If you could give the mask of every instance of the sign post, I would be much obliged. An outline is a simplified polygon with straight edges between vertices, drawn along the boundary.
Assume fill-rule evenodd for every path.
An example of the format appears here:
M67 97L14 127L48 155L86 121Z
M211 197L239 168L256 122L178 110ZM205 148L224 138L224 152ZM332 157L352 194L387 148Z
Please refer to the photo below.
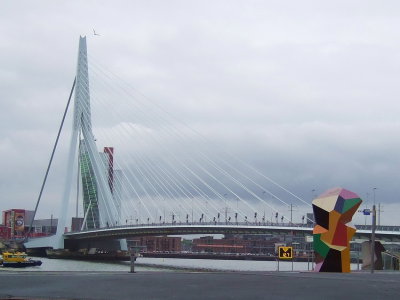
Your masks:
M289 246L291 247L280 246L278 249L278 272L279 270L279 260L291 260L292 262L292 272L293 270L293 247Z
M374 272L375 266L375 239L376 221L376 207L374 203L372 211L372 221L371 244L371 274L375 273Z

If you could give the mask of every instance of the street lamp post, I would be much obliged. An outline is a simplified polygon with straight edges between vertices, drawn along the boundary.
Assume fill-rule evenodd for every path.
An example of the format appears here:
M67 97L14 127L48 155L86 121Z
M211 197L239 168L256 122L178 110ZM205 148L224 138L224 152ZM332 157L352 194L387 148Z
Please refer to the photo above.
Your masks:
M376 208L375 195L376 187L374 187L373 190L373 198L372 217L372 226L371 231L372 229L371 238L371 274L374 273L375 261L374 263L375 257L375 239L376 221Z

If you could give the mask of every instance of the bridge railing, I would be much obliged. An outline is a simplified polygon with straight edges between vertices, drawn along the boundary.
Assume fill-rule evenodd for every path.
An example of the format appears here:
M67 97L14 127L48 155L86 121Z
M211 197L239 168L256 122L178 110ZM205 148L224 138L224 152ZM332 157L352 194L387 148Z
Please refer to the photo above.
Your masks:
M376 231L400 231L400 226L382 225L377 225L376 227ZM371 230L372 228L372 226L370 225L355 225L356 229L361 230Z
M259 222L232 222L226 221L196 222L182 222L176 221L174 222L153 222L132 224L118 225L111 226L99 228L87 229L80 231L70 231L73 232L86 232L95 230L114 229L132 228L145 227L152 227L156 226L159 227L182 226L259 226L282 227L303 228L307 228L312 230L313 226L309 224L293 223L289 223ZM396 232L400 232L400 226L388 226L377 226L377 231ZM371 225L355 225L358 230L371 230Z
M308 228L312 229L312 225L307 224L287 223L260 222L227 222L223 221L217 222L218 221L206 222L182 222L177 221L173 222L154 222L144 223L130 224L109 226L100 228L97 228L98 230L109 229L129 228L146 227L153 227L155 226L159 227L182 226L266 226L283 227L304 228ZM96 230L95 228L91 229L87 229L80 231L74 231L77 232L84 232Z

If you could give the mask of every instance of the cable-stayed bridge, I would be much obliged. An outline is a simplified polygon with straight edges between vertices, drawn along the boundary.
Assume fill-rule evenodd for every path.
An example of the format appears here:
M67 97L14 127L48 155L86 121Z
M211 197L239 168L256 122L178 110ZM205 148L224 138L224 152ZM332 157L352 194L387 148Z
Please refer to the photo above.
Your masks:
M163 109L125 83L117 76L106 70L92 58L88 58L86 38L80 37L77 70L73 88L73 111L65 182L56 235L46 238L32 239L26 243L27 248L41 247L64 248L67 241L120 240L122 245L125 238L140 235L219 233L256 233L287 232L305 235L312 235L311 225L306 226L307 220L306 213L311 211L310 201L306 201L235 156L219 149L210 147L210 142L195 130L178 121ZM78 231L64 233L64 228L68 227L68 212L72 201L76 201L76 217L81 206L81 220ZM377 237L392 239L400 238L399 231L377 231ZM293 218L293 203L303 208L304 212L297 211L297 223ZM369 230L360 230L357 236L367 238ZM66 113L72 111L68 101ZM98 150L101 144L104 149L103 153Z

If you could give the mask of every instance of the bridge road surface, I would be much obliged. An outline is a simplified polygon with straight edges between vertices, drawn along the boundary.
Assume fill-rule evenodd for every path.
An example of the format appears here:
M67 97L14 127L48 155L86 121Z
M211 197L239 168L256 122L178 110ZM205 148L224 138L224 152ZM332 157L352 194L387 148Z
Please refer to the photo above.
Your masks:
M371 274L364 272L347 274L329 273L250 272L145 272L136 273L108 272L14 272L2 270L0 274L0 299L164 299L252 299L336 299L400 299L400 273L379 273Z

